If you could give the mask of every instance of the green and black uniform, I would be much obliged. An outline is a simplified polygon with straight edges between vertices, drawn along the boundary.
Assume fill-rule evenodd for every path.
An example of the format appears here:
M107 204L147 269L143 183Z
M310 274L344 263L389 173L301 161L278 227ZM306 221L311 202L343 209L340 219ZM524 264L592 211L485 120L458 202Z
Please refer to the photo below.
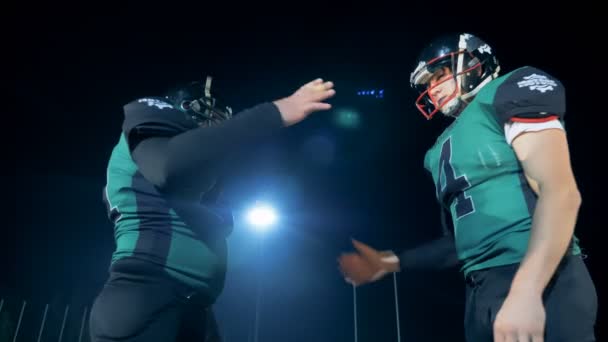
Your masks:
M280 113L273 103L264 103L239 113L231 120L209 127L202 127L161 98L141 98L124 106L125 117L120 135L108 163L106 184L103 197L108 209L108 216L113 223L116 248L112 256L109 280L97 299L91 317L91 331L95 339L110 335L117 340L136 333L138 339L150 341L151 336L172 333L170 322L147 323L161 308L153 305L171 305L157 298L172 297L161 292L166 290L180 297L193 297L205 307L211 306L223 289L227 262L226 239L232 230L232 216L229 208L221 199L221 171L234 156L264 137L279 130L283 126ZM167 284L153 291L145 290L147 285ZM119 306L125 311L120 314L114 312Z
M426 267L439 268L459 264L467 282L467 300L465 320L467 341L492 341L492 322L509 291L512 279L527 251L537 196L528 183L521 164L505 136L505 124L509 122L540 122L558 119L563 123L566 110L564 86L559 81L541 70L531 67L522 67L493 80L482 88L476 96L440 136L426 154L424 164L434 180L437 198L444 214L448 213L453 227L444 230L446 235L433 243L403 252L400 256L404 269ZM580 256L581 252L578 239L574 236L566 254L545 292L545 306L547 313L547 341L559 340L588 341L593 335L593 325L597 304L594 286ZM559 320L570 320L566 326Z
M454 122L440 135L425 156L424 166L431 173L436 186L436 194L439 202L451 215L458 259L463 263L462 270L466 276L470 271L520 262L526 253L537 196L528 184L522 167L514 151L505 138L505 123L512 120L538 121L558 119L562 121L565 113L565 98L563 88L559 83L539 70L529 67L524 67L498 78L487 84L467 106ZM570 249L571 254L579 254L580 250L575 237Z
M497 266L519 263L526 253L537 196L528 184L521 164L505 136L505 124L509 122L540 122L559 119L563 124L565 113L565 92L561 83L541 70L530 67L523 67L495 79L483 87L449 127L445 129L425 155L424 166L431 174L435 184L436 195L442 210L444 229L444 237L420 248L405 251L399 256L406 268L444 268L459 263L465 276L472 271ZM569 254L578 255L581 251L575 236L569 249ZM450 228L447 224L446 213L452 224Z

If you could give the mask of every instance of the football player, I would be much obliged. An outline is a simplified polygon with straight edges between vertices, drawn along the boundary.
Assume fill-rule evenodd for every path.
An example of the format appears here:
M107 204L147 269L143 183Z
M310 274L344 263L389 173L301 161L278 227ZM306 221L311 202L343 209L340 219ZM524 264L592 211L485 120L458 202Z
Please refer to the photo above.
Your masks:
M417 268L441 268L459 265L467 284L465 320L466 341L593 341L597 306L596 290L586 267L574 229L582 199L571 168L567 136L565 131L566 97L564 86L555 76L533 66L520 67L502 75L496 53L486 42L472 34L460 33L439 37L423 50L410 79L411 86L418 92L416 107L429 120L439 112L454 119L426 153L424 164L435 182L436 196L442 209L443 237L426 245L397 254L387 251L378 251L358 241L353 241L357 253L344 253L338 261L346 279L356 285L378 280L388 273ZM450 230L445 226L447 217L452 223Z
M235 167L235 156L285 127L299 123L313 113L330 109L331 105L325 101L335 95L333 82L317 79L302 86L291 95L271 102L265 102L233 115L231 108L220 104L211 94L211 77L204 82L196 82L179 87L160 97L141 98L125 105L122 131L109 159L104 197L109 217L114 225L115 250L112 255L109 277L95 300L90 317L91 341L217 341L220 337L210 308L223 289L227 263L227 239L233 224L230 208L221 200L221 177L224 170Z

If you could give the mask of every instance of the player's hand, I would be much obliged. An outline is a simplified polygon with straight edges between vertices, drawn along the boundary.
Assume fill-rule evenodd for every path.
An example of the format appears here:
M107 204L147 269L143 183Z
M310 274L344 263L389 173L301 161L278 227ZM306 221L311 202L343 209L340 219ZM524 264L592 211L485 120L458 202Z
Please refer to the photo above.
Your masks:
M367 245L353 239L352 241L357 253L343 253L338 259L340 269L346 281L356 286L361 285L379 280L387 274L393 272L399 271L399 261L395 254L391 251L378 251Z
M544 341L544 330L546 317L541 295L533 292L521 291L515 292L511 291L506 298L497 314L496 318L493 325L493 331L494 341L499 342L516 342L521 341L540 342Z
M297 123L303 120L313 112L331 109L331 104L323 102L335 95L334 84L330 81L325 82L320 78L302 86L290 96L274 101L280 112L285 126L289 126Z

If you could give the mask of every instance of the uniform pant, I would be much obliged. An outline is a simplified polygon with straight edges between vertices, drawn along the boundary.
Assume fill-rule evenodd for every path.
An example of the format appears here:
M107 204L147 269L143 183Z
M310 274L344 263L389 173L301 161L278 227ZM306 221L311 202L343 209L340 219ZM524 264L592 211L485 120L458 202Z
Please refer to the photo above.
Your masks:
M109 278L95 300L91 310L89 322L91 342L109 342L113 341L130 342L161 342L198 341L203 342L220 341L217 326L208 301L200 295L178 284L164 273L160 267L153 265L147 265L143 262L124 261L120 260L112 267Z
M546 314L545 337L544 342L586 342L595 341L595 335L594 331L598 304L596 290L584 261L580 255L573 256L569 255L563 259L545 290L543 300ZM496 316L508 294L512 281L520 264L515 264L471 272L466 278L466 295L465 328L466 340L472 342L493 341L493 324Z

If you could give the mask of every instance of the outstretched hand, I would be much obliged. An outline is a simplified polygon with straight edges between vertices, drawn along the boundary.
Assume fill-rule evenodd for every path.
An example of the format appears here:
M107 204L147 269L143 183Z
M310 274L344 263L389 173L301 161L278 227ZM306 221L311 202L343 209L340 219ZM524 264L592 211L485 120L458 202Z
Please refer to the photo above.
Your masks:
M369 246L354 239L351 240L357 252L353 253L343 253L338 259L339 267L346 281L356 286L376 281L380 279L389 273L399 271L399 261L396 255L391 251L378 251Z
M274 101L280 112L285 126L290 126L303 120L314 112L332 109L330 103L322 102L334 96L336 92L333 88L334 86L333 82L329 81L324 82L320 77L302 86L290 96Z

